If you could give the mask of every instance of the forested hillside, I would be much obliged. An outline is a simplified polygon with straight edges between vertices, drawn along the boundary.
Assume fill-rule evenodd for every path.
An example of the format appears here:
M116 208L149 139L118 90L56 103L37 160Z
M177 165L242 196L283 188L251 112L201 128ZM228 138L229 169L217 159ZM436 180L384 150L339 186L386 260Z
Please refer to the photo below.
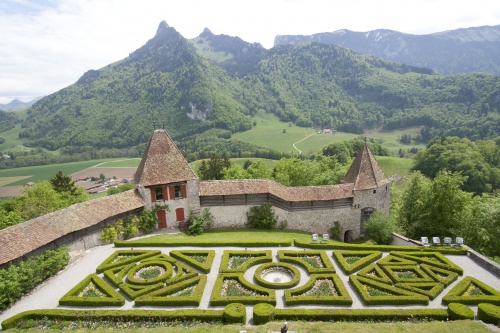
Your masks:
M64 147L125 148L147 143L155 120L157 127L165 126L181 148L201 156L211 151L236 155L243 153L253 154L259 151L258 147L231 139L232 133L249 129L257 124L251 118L259 109L276 114L280 119L301 126L324 128L329 127L354 133L362 133L366 130L424 125L423 140L442 135L455 135L474 139L495 137L500 131L500 77L484 74L473 74L443 77L428 69L397 64L331 45L313 43L279 46L266 50L255 44L249 44L236 37L216 36L206 30L196 40L188 41L173 28L162 21L155 36L127 58L98 70L89 70L76 83L37 102L31 109L20 136L26 139L29 146L46 148L51 150ZM259 150L268 158L276 152Z

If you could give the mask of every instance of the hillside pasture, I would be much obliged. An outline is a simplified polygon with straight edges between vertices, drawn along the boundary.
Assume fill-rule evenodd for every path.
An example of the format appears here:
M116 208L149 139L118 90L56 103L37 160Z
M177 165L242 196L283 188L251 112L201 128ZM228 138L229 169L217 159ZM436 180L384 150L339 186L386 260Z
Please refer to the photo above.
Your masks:
M425 144L402 144L399 140L405 133L414 137L420 133L422 127L418 126L402 129L387 131L370 131L360 135L351 133L339 132L332 134L318 134L317 129L300 127L284 122L280 121L278 117L260 110L253 118L257 125L250 130L233 134L233 138L241 141L255 144L267 148L276 150L283 153L296 155L300 150L302 154L306 156L319 151L326 145L333 142L351 140L360 137L372 138L378 143L389 149L393 154L397 154L400 149L406 150L413 147L424 149Z

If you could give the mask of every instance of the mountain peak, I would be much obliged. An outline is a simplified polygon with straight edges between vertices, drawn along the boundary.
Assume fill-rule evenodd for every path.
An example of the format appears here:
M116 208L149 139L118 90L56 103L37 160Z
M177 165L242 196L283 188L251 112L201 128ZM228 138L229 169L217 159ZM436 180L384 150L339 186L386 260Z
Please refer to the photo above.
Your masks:
M203 31L200 35L200 37L205 37L214 36L214 35L211 31L210 29L206 28L205 27Z
M164 20L162 21L161 21L159 25L156 33L157 35L163 31L165 31L169 29L170 28L166 21Z

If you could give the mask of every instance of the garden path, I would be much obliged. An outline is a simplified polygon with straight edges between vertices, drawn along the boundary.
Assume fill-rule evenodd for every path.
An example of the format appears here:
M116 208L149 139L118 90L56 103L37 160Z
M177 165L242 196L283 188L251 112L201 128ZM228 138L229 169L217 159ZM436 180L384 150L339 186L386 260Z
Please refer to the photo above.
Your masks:
M65 269L39 286L8 309L0 314L0 322L20 312L36 309L67 308L59 305L59 299L85 277L95 272L96 267L109 256L117 250L125 248L116 248L112 245L105 245L88 250ZM467 256L446 256L453 262L461 267L464 271L463 276L446 288L441 295L445 295L453 287L465 276L472 276L500 291L500 279L485 269L478 265ZM216 252L211 273L207 274L207 282L199 308L204 309L223 309L223 307L210 307L209 302L213 286L216 280L224 250L242 250L238 247L226 247L224 248L213 248ZM332 257L332 250L326 250L328 256L352 298L354 303L350 308L363 308L364 306L348 282L349 278L340 268ZM437 297L426 306L411 305L397 307L410 308L447 308L441 304L441 297ZM201 249L197 247L161 248L148 248L143 249L154 250L161 250L168 255L169 250L192 249ZM303 251L303 248L290 247L282 248L271 248L273 255L273 261L277 261L277 251L282 249ZM277 308L284 308L283 291L277 291ZM309 279L304 269L297 267L301 274L301 280L298 286L302 285ZM253 282L253 273L257 267L255 265L244 274L248 281ZM116 309L131 309L135 308L132 301L127 300L123 307L116 307ZM252 312L253 306L247 306L247 318L248 324L252 324ZM304 308L322 308L326 306L300 306ZM158 307L140 307L140 309L166 309ZM269 248L252 248L248 250L269 250ZM388 308L388 306L370 306L370 308ZM471 306L473 310L477 312L477 307ZM113 307L106 307L112 310Z

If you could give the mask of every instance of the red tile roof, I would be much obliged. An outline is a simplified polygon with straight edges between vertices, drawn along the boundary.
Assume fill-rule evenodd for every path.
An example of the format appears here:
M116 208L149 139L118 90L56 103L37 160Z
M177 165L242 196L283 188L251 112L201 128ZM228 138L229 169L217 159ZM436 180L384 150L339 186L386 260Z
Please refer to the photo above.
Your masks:
M354 184L346 184L323 186L288 187L271 180L263 179L250 179L248 180L228 180L200 181L199 186L199 192L200 196L215 196L230 195L253 194L270 194L290 202L321 200L334 200L354 197L352 192Z
M150 140L147 148L136 172L134 176L134 183L144 187L178 182L197 179L197 177L183 156L165 130L155 130Z
M354 183L354 190L363 190L377 188L386 184L390 183L390 180L386 177L366 143L365 143L353 162L350 168L342 181L345 184Z
M47 214L20 224L9 227L0 231L0 265L9 262L25 255L41 247L70 233L90 227L99 223L108 218L143 207L145 204L140 195L133 190L92 200L77 204L55 212Z

